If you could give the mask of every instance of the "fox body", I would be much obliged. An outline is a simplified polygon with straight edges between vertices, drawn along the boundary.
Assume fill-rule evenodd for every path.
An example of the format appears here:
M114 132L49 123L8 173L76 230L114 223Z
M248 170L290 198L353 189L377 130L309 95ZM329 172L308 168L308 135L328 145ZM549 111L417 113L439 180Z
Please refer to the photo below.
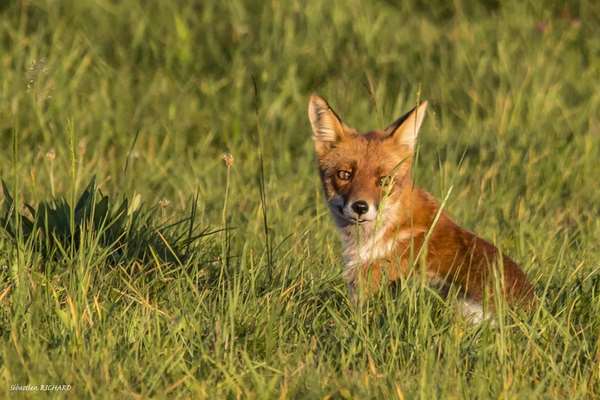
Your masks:
M410 274L415 259L424 257L426 278L436 286L446 289L453 285L457 286L464 299L464 311L476 318L482 317L481 308L483 299L500 292L509 305L531 307L535 301L533 288L524 273L514 261L501 253L494 245L458 225L441 209L437 201L427 192L413 185L410 172L417 138L428 102L423 102L382 131L372 131L362 134L346 125L323 98L314 95L310 97L308 113L312 128L319 170L327 203L341 236L345 266L344 276L353 299L357 300L362 292L367 295L377 289L386 281L393 281ZM500 285L491 284L494 276L500 278ZM490 309L494 308L494 302L490 302Z

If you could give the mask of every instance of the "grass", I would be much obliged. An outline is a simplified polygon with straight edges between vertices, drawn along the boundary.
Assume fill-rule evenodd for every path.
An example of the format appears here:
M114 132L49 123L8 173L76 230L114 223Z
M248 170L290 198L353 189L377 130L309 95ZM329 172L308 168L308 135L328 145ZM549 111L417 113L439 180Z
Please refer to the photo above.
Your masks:
M71 206L93 175L100 190L112 199L140 197L145 207L156 208L148 231L190 215L190 199L197 198L193 226L218 232L196 243L186 260L166 261L159 257L107 259L112 244L94 245L92 230L64 257L46 259L27 238L0 233L0 372L3 396L16 396L9 385L69 384L72 389L55 394L72 398L587 398L600 397L600 234L598 172L600 153L600 8L593 0L575 3L525 2L315 1L311 2L207 1L30 1L0 3L0 172L18 208L63 196ZM362 307L352 308L343 283L339 243L323 202L315 167L306 110L308 95L315 90L326 97L348 123L363 130L385 126L423 97L431 102L421 134L415 180L441 200L453 188L445 206L460 223L493 241L523 265L544 303L531 318L505 316L497 327L468 325L432 291L411 280L384 291ZM222 160L223 152L234 156L228 167Z

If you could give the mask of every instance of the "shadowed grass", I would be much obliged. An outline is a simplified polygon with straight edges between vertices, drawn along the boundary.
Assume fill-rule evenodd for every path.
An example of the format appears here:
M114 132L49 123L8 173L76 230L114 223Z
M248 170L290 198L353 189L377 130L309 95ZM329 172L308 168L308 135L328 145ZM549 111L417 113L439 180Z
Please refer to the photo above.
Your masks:
M94 177L73 206L64 198L42 201L36 208L28 204L23 205L30 217L17 211L15 203L5 182L1 182L5 198L3 211L0 215L0 228L4 230L13 241L23 240L31 250L40 253L45 261L60 261L73 257L84 248L88 248L93 253L97 250L106 251L105 262L112 265L126 262L137 261L144 263L154 258L171 263L184 263L191 254L191 248L197 240L213 233L206 229L200 232L194 225L197 204L192 203L188 218L159 226L155 221L157 217L157 209L146 210L141 203L140 196L136 195L131 203L126 197L118 205L114 205L109 197L98 191Z

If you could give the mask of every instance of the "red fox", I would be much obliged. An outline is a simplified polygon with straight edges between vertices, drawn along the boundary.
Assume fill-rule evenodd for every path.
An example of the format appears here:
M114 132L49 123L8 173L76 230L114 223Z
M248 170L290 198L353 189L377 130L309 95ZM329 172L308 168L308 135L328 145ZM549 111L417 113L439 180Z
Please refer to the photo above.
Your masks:
M421 103L382 131L372 131L362 134L346 125L321 96L313 95L309 99L308 114L312 129L319 170L327 203L341 236L345 266L343 275L353 300L377 290L384 281L393 281L410 274L415 256L423 253L426 276L431 283L446 290L453 284L464 298L462 312L478 320L488 315L483 314L482 301L498 291L491 282L494 276L501 277L499 291L509 305L529 310L536 302L533 288L525 274L513 260L503 254L492 244L456 224L440 207L437 201L426 191L414 186L411 177L411 167L418 133L424 118L427 102ZM490 310L494 310L494 302L490 302Z

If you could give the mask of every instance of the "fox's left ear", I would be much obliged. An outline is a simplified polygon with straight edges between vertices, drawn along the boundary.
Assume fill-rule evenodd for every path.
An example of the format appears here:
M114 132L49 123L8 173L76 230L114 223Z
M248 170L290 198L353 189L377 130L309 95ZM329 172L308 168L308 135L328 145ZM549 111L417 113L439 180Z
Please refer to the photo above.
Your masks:
M423 121L428 103L424 101L416 107L398 119L385 129L385 132L389 138L395 141L399 145L407 146L410 150L414 150L418 133Z

